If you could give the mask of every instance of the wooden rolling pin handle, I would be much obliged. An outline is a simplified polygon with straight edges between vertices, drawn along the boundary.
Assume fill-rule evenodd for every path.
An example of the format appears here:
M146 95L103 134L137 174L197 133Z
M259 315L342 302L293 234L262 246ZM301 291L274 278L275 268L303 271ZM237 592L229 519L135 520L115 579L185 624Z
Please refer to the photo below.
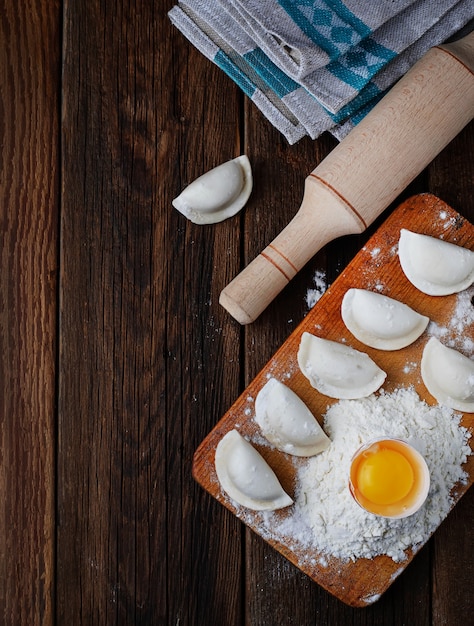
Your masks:
M474 32L457 42L431 49L388 93L373 109L318 166L307 178L302 205L293 219L274 241L221 292L220 303L242 325L254 321L258 316L310 258L329 241L344 234L362 232L436 156L462 129L474 117Z
M315 176L309 175L305 182L304 200L296 215L274 240L221 292L219 302L241 324L251 323L288 283L313 255L327 243L339 236L363 232L367 225L363 221L344 200L337 195L322 181ZM318 206L324 207L322 211L317 210Z

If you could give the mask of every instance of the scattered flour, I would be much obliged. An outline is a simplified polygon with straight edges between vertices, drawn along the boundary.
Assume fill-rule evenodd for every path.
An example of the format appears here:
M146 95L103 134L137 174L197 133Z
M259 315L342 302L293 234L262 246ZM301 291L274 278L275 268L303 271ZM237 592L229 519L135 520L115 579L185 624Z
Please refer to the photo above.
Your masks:
M313 308L325 292L327 288L327 284L326 277L325 273L321 270L317 270L313 277L313 281L315 288L308 289L305 297L306 303L309 309Z
M269 512L265 525L271 534L281 534L291 539L295 546L316 551L345 561L374 557L381 554L389 555L396 563L405 560L407 548L416 549L425 543L450 510L453 502L450 492L456 483L466 481L467 475L461 467L471 452L468 442L471 435L468 430L460 425L460 415L445 407L427 405L412 388L402 388L390 393L383 393L359 400L342 400L331 406L325 416L325 430L332 440L331 446L319 455L310 458L297 470L297 486L292 514L280 522ZM350 494L347 483L351 458L361 444L384 435L404 439L420 451L428 464L431 478L429 495L423 507L412 516L397 521L371 515L357 505Z
M372 249L370 252L371 257L374 259L379 256L379 255L381 251L379 247Z
M408 374L414 371L415 371L418 366L417 362L413 361L409 361L411 362L407 362L403 368L403 372L406 374Z
M455 307L452 315L446 326L441 326L432 321L428 326L427 331L430 336L434 336L448 346L463 351L469 355L474 352L474 342L470 337L465 335L465 330L474 325L474 285L469 288L457 294Z

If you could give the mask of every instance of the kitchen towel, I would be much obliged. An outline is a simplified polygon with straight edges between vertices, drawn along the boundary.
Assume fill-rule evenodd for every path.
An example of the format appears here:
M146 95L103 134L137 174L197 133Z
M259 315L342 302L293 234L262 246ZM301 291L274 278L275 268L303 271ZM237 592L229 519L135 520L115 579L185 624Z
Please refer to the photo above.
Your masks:
M306 135L315 138L328 129L339 140L366 114L383 95L429 48L442 42L456 33L474 18L474 3L470 0L396 0L373 3L354 0L182 0L168 13L172 23L208 58L225 71L292 145Z

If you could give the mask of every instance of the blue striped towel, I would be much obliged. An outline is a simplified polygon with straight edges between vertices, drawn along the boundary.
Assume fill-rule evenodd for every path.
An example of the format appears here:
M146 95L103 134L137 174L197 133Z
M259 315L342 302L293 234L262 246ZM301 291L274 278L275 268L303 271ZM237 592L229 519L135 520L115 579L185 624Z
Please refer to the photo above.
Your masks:
M351 0L182 0L168 13L172 23L208 58L220 67L235 82L292 145L307 134L314 139L327 130L340 140L366 114L383 95L429 48L442 42L459 31L474 18L474 3L470 0L408 0L380 1L376 3Z

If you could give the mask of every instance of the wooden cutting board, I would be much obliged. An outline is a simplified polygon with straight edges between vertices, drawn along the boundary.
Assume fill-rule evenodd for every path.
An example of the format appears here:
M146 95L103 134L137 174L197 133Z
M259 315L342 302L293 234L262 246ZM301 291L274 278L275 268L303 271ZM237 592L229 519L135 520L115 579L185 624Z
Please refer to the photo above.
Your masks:
M317 325L317 335L337 341L346 340L353 347L369 354L388 375L383 389L388 392L401 387L413 387L421 398L431 405L437 404L422 383L419 366L423 347L427 338L426 333L410 346L394 353L375 350L357 342L345 327L340 314L341 300L349 287L377 290L407 304L444 328L452 318L458 295L439 297L427 296L411 285L402 272L397 255L397 247L401 228L439 237L465 247L474 249L474 226L441 200L430 194L422 194L411 198L397 208L357 255L200 445L195 454L193 464L193 476L208 492L321 586L347 604L360 607L369 605L380 597L411 561L415 553L410 551L405 561L397 563L387 556L344 562L334 558L325 560L320 553L309 554L307 549L299 548L290 536L270 537L265 527L265 516L260 513L236 507L221 489L214 469L214 457L217 444L229 430L236 428L251 441L273 468L285 490L292 495L298 464L305 461L282 453L270 446L259 445L261 437L254 419L253 400L270 375L282 381L299 395L321 422L328 406L336 401L323 396L313 389L298 368L297 353L303 331L314 332ZM458 485L453 493L454 506L474 481L474 454L464 466L469 476L467 484ZM474 414L463 414L461 424L474 431ZM463 336L474 340L473 325L463 330ZM284 519L289 510L274 512Z

